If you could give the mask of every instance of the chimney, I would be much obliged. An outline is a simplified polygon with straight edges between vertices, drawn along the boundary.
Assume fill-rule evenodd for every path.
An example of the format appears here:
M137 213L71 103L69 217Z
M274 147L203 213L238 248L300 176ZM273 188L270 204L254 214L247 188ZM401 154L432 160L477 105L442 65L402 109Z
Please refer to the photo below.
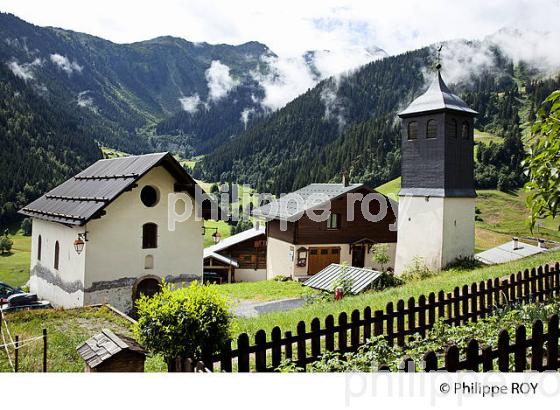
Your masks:
M513 250L515 250L519 249L519 241L518 237L514 237L512 238L513 242Z
M342 185L345 187L349 186L349 179L346 170L343 170L342 175Z
M545 243L544 239L538 239L538 248L545 249L544 243Z

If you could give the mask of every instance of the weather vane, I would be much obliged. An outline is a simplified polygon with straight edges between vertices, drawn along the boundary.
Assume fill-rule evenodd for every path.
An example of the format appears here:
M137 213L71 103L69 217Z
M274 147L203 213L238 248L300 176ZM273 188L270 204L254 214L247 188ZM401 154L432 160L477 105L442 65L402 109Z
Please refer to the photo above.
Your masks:
M438 49L437 52L437 60L436 58L437 63L436 66L435 66L438 71L440 70L442 66L441 61L441 53L443 46L443 44L441 44Z

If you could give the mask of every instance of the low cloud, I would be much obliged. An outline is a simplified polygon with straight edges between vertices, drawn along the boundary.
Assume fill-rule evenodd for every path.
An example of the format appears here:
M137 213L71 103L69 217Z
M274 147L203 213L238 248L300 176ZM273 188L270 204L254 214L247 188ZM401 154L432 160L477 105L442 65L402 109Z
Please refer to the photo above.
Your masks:
M89 95L90 91L91 90L86 90L79 93L77 99L77 105L81 107L94 109L95 107L93 98Z
M351 47L332 51L328 50L321 50L308 52L301 56L289 57L279 57L272 55L262 57L261 62L264 67L259 67L251 73L253 78L262 86L265 92L265 96L261 103L265 109L276 110L281 108L298 96L312 88L320 81L330 77L350 72L363 65L388 55L382 50L374 47L370 48ZM332 93L325 96L324 101L334 102Z
M8 67L16 77L19 77L25 81L34 80L34 68L39 67L43 64L42 59L37 58L29 63L23 63L21 64L14 60L8 63L7 62Z
M83 68L75 61L72 62L65 56L56 53L50 55L50 61L54 64L60 69L70 75L75 72L81 73Z
M205 74L208 85L209 92L208 97L209 100L214 102L219 100L226 96L229 92L239 84L238 80L233 79L230 73L230 69L227 65L223 64L218 60L214 60L206 71Z
M251 115L255 113L255 109L253 108L245 108L242 112L240 116L241 121L244 125L244 128L247 129L247 126Z
M183 110L191 114L193 114L197 112L201 103L201 101L200 97L197 93L191 96L178 98L180 102Z

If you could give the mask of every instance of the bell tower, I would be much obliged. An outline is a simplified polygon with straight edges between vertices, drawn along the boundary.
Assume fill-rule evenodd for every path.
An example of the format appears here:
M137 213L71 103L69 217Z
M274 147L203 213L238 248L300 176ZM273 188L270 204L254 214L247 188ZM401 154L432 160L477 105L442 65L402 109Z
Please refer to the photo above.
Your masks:
M474 218L476 194L474 188L473 119L478 113L467 106L465 102L451 92L441 77L441 66L438 62L433 80L427 91L416 99L400 114L402 129L401 162L402 183L399 198L398 233L395 271L401 274L416 257L420 257L431 270L438 271L457 259L473 257L474 251Z

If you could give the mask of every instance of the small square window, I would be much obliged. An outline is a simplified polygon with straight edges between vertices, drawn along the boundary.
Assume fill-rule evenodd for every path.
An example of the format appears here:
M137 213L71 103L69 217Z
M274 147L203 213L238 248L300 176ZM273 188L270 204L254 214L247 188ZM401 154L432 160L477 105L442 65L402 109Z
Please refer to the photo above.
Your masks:
M320 253L322 254L320 255L327 255L329 250L327 249L321 249Z

